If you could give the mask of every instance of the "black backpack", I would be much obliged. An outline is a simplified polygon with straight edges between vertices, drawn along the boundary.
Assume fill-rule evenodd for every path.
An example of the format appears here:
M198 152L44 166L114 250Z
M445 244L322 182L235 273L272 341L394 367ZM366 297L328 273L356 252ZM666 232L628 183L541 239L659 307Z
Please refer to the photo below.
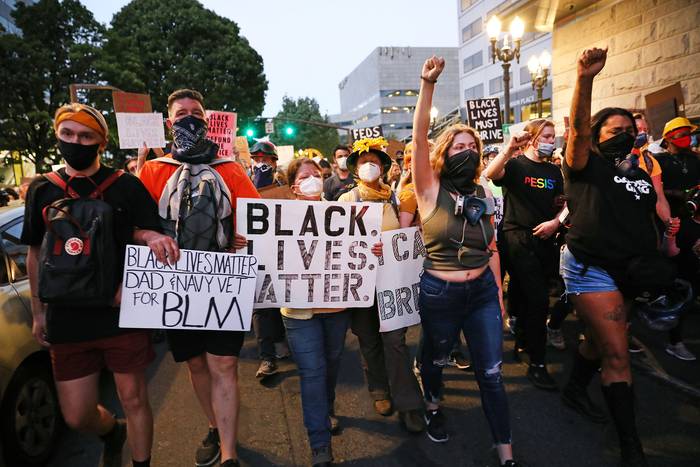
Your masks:
M116 246L113 208L103 200L103 193L125 172L119 169L107 177L99 186L89 177L84 177L95 185L95 189L87 196L82 197L69 186L75 176L66 181L55 171L44 175L47 180L63 190L66 196L46 206L42 211L46 231L41 247L39 261L39 297L42 302L57 305L68 305L81 307L94 306L108 306L112 304L120 281L118 274L120 264Z

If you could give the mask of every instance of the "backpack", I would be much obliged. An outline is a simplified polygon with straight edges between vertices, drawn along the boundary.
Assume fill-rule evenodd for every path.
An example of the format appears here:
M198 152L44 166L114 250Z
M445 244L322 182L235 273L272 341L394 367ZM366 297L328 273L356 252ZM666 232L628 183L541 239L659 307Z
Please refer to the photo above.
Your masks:
M214 166L234 162L226 159L217 159L207 164L194 164L184 163L168 157L155 159L164 163L179 166L167 181L158 203L159 214L164 232L176 240L180 248L205 251L223 251L230 246L233 235L233 213L230 191L220 174L215 170Z
M69 186L75 176L66 181L56 171L43 175L47 180L64 191L65 197L45 206L42 212L46 230L40 250L39 261L39 297L42 302L55 305L90 306L108 306L112 304L121 278L117 276L120 266L116 245L113 207L103 200L104 193L125 171L117 170L109 176L87 196L82 197ZM88 181L95 182L89 177L85 177Z

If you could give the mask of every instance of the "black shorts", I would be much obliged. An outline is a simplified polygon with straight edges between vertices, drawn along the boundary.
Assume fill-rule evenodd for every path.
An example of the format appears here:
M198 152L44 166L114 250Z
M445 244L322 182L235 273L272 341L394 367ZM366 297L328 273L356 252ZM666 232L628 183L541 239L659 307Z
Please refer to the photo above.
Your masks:
M210 331L188 330L167 330L166 334L169 347L176 362L184 362L190 359L206 353L218 356L233 356L238 357L244 341L245 332L241 331Z

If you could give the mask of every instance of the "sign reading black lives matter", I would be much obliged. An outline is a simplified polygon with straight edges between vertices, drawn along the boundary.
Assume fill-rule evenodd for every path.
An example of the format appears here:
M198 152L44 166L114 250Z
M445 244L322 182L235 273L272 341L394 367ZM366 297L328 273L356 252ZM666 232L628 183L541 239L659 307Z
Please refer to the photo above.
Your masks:
M119 326L123 328L145 328L248 331L250 327L258 265L256 257L247 255L180 249L181 257L175 265L159 263L150 248L143 246L127 245L123 278Z
M484 99L470 100L466 101L466 106L469 125L479 132L481 138L484 143L490 144L504 141L503 135L502 122L499 102L499 98L486 98Z
M380 332L387 332L418 324L420 320L418 304L420 276L423 269L423 261L426 252L420 231L417 227L400 229L382 232L383 254L379 261L376 290L379 316L380 320Z
M248 252L258 259L258 277L255 295L255 308L279 307L306 308L320 307L327 308L370 307L374 298L378 258L370 252L372 246L380 241L382 207L381 203L349 203L284 200L238 199L236 227L248 240Z
M375 126L371 127L355 129L352 129L352 134L353 140L357 140L365 138L378 138L383 136L383 131L381 126Z

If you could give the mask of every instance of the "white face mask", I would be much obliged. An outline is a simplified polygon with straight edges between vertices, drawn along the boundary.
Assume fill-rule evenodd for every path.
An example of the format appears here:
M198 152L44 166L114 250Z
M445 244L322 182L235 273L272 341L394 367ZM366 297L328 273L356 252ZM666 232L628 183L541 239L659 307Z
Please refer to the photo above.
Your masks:
M343 170L347 170L347 158L345 157L340 158L336 159L336 163L337 163L339 169Z
M297 185L301 194L308 197L313 197L317 196L321 194L323 190L323 182L321 178L316 176L312 176L304 179Z
M373 182L377 180L381 174L379 166L374 163L368 162L360 166L358 171L358 175L361 180L369 183Z

